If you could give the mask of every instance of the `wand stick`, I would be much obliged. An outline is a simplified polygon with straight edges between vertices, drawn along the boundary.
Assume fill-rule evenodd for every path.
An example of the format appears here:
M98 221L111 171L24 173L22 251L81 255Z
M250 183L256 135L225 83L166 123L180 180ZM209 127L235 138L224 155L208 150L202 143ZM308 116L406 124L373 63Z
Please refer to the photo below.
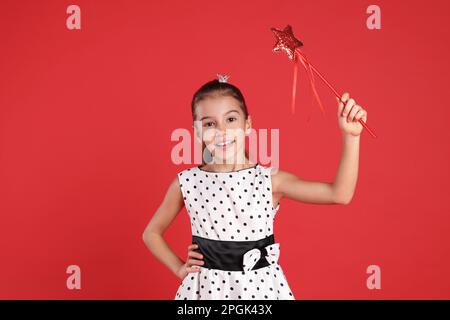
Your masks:
M331 90L334 94L339 100L340 101L344 103L341 99L341 96L335 89L325 78L306 58L299 48L296 48L295 51L302 56L302 57L307 63L310 67L324 82ZM369 127L362 119L359 119L359 121L367 131L371 134L373 138L377 138L376 134Z
M290 60L294 61L294 74L292 96L292 104L291 106L293 114L295 110L295 101L297 77L298 61L299 60L305 68L314 94L323 114L324 110L317 91L315 87L315 82L313 72L315 72L333 92L341 103L345 103L341 99L339 94L334 88L315 67L311 65L304 54L299 48L303 46L303 42L297 39L294 35L291 26L287 25L283 30L280 30L272 27L271 30L274 34L277 41L272 50L273 52L284 51ZM375 138L377 137L373 131L367 125L362 119L359 119L359 123Z

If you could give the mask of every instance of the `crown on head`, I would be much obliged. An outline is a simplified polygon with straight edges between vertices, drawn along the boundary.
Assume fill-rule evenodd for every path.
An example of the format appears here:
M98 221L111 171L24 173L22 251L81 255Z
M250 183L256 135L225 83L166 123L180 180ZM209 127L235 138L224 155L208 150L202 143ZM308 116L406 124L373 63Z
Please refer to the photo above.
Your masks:
M230 76L227 75L217 74L218 81L222 83L227 83Z

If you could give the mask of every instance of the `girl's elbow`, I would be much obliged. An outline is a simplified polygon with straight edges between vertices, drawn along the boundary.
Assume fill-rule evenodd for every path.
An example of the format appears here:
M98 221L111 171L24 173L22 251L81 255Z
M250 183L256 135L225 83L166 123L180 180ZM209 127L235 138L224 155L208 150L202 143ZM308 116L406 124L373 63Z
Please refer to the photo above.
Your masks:
M150 243L149 242L149 236L147 232L143 232L142 237L142 241L146 244Z
M148 239L148 233L144 231L142 235L142 239L144 243L147 243Z
M345 198L338 202L338 204L345 205L347 205L351 203L352 198L351 197L349 198Z
M155 237L155 236L159 236L161 235L157 232L153 230L145 230L142 235L142 239L145 244L150 245L152 241Z
M346 205L350 204L352 200L353 196L353 194L351 195L344 195L335 197L334 200L335 204Z

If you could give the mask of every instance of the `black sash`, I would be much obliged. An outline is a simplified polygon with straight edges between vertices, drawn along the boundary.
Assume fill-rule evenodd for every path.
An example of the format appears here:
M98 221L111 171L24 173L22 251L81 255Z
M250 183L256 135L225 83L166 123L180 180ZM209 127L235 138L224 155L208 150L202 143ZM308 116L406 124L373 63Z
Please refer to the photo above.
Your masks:
M200 252L203 256L203 260L205 263L201 266L210 269L217 269L229 271L244 271L243 264L243 255L248 251L257 247L261 252L261 257L254 266L252 270L262 268L270 265L265 257L267 253L265 247L274 243L274 236L273 234L265 238L255 241L225 241L209 239L192 235L192 243L198 244L199 248L193 251Z

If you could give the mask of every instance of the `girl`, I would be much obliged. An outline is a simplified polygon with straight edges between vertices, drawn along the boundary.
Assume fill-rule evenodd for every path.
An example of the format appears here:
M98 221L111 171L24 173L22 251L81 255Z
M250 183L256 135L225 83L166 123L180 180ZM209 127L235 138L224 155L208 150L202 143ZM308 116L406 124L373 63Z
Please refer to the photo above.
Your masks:
M303 180L294 174L250 161L245 150L245 137L251 128L251 119L243 96L237 87L227 82L227 78L220 77L205 84L193 95L192 112L196 137L202 142L204 150L212 160L179 172L170 185L163 201L143 233L143 239L149 250L179 278L181 282L175 295L176 299L295 299L278 260L280 252L279 243L275 242L273 231L274 218L284 197L307 203L326 204L348 204L352 199L357 179L360 136L362 129L359 119L367 120L367 112L345 93L338 103L338 121L342 134L342 155L335 181L331 183ZM163 238L164 232L184 205L187 210L191 221L192 243L188 247L186 261L181 260L170 248Z

